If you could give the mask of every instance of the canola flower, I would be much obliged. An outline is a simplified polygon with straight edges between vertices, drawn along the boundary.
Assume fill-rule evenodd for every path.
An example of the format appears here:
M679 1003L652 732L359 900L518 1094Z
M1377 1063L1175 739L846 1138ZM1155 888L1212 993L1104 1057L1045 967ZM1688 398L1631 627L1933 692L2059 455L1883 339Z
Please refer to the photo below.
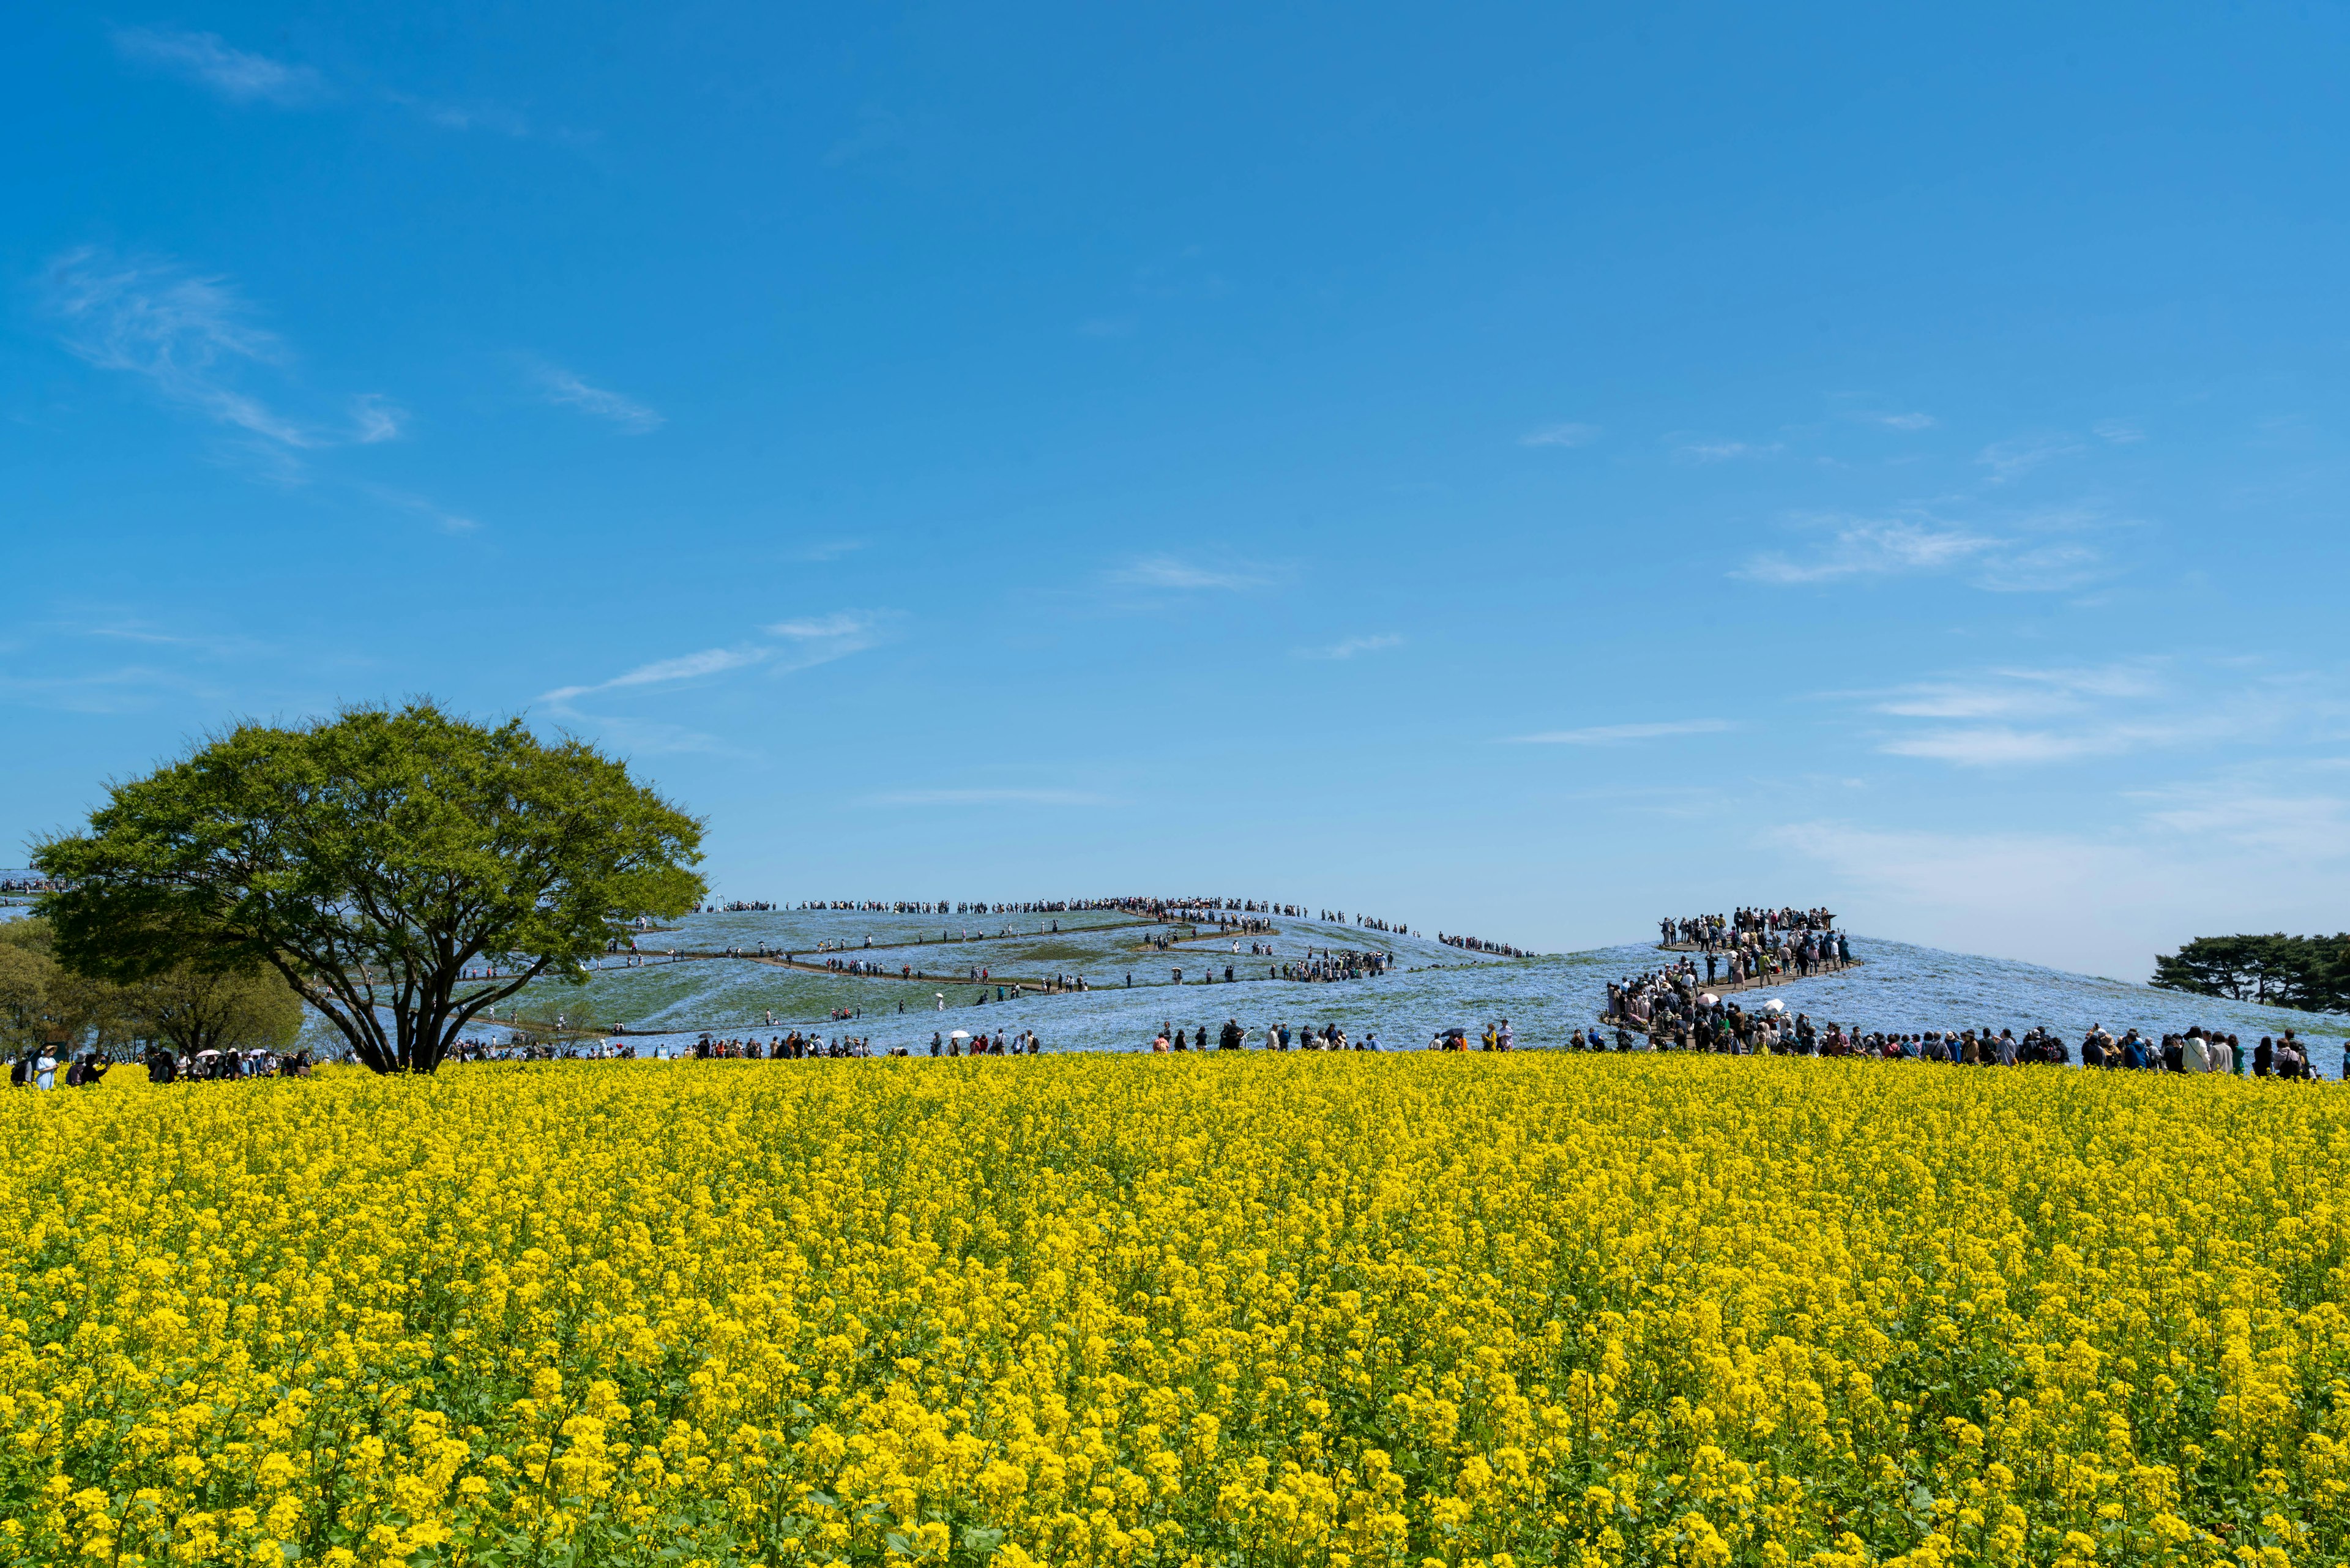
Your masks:
M2288 1084L2058 1072L1889 1071L1865 1062L1691 1057L1211 1056L475 1066L417 1083L332 1075L305 1083L117 1086L0 1100L14 1199L0 1220L0 1560L12 1563L797 1564L1525 1568L1531 1564L2320 1563L2350 1553L2350 1321L2344 1313L2345 1097Z

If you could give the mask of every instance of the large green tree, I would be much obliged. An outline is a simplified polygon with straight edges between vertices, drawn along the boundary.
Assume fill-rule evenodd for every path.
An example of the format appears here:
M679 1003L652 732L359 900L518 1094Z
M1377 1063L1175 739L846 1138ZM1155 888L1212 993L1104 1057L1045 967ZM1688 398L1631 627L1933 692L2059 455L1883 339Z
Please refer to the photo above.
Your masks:
M632 780L624 764L574 739L542 744L518 720L484 727L421 701L398 710L361 707L303 727L242 725L149 776L114 786L86 830L40 841L34 865L66 888L44 898L61 964L118 982L148 979L184 965L220 973L268 966L340 1031L362 1063L380 1073L431 1073L476 1016L544 975L584 982L587 964L639 916L671 917L701 901L700 824Z

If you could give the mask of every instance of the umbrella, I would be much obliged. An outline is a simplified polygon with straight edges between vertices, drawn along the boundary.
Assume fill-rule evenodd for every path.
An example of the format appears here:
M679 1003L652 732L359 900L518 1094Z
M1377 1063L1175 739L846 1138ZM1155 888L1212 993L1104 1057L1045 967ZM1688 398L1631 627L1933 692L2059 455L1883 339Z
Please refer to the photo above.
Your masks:
M1717 1003L1720 999L1715 993L1707 992L1700 994L1699 1000L1703 1003L1710 1005Z
M967 1039L971 1038L968 1032L958 1029L950 1033L949 1039Z
M1778 999L1773 999L1762 1003L1762 1011L1773 1013L1783 1013L1785 1010L1784 1002Z

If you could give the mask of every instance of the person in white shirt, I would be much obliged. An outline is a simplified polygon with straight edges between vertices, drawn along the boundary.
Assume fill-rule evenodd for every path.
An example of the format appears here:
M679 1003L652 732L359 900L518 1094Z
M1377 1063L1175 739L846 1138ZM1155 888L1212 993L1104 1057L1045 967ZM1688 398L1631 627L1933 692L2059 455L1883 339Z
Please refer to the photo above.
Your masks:
M45 1052L36 1062L36 1073L35 1086L44 1091L55 1088L55 1075L58 1064L54 1056Z

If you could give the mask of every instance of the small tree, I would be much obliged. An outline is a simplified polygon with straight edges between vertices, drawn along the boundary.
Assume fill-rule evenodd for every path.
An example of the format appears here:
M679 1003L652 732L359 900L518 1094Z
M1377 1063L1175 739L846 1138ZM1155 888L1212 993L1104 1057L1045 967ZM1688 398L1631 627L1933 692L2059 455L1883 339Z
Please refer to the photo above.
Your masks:
M266 969L221 973L186 963L123 988L129 1015L149 1037L167 1042L183 1055L209 1050L283 1049L298 1037L303 1021L302 1000L276 971Z
M451 716L426 701L397 711L362 708L300 728L243 725L148 777L116 786L86 831L39 842L34 865L66 888L45 898L60 962L79 972L127 982L187 966L218 974L267 965L342 1033L361 1061L377 1072L432 1073L476 1015L545 975L584 983L586 960L605 950L634 916L672 917L697 904L706 887L695 873L702 825L631 780L624 765L575 739L543 745L516 720L493 729Z

